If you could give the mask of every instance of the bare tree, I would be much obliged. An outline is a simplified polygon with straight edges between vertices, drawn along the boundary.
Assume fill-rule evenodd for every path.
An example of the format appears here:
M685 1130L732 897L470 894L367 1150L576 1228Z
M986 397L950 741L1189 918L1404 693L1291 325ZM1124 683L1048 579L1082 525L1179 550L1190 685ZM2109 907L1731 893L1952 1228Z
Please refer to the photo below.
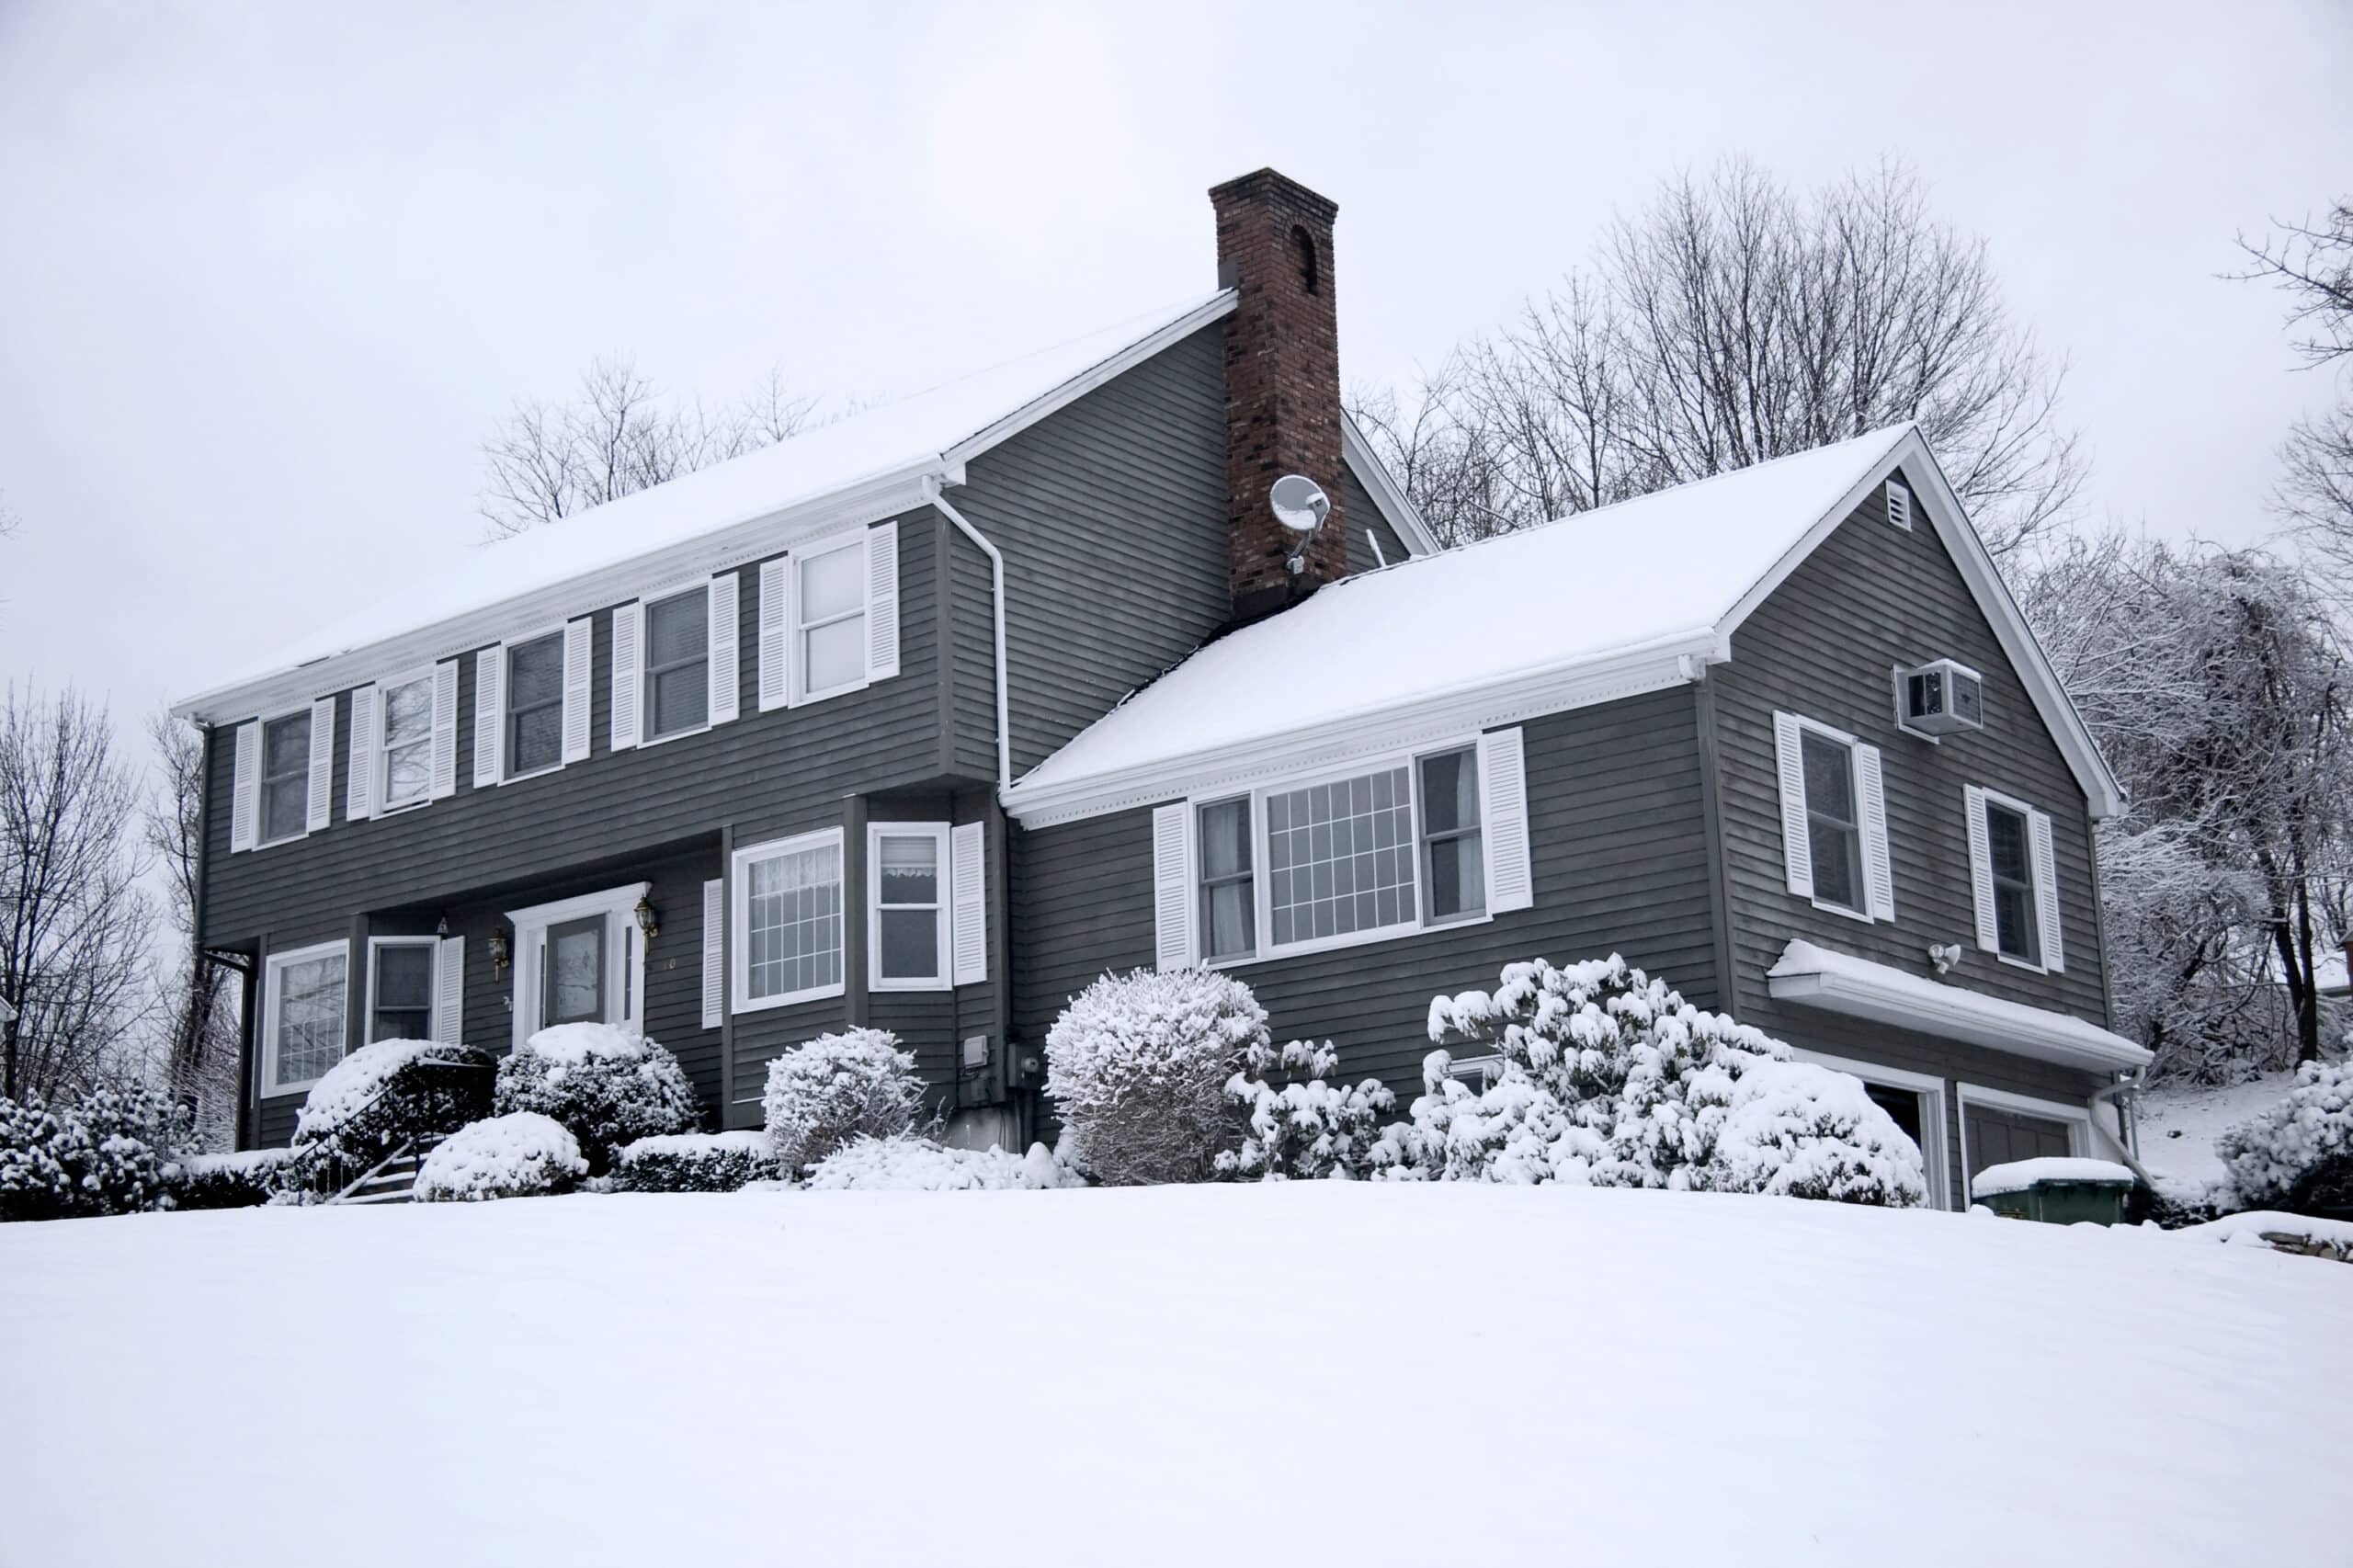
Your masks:
M1467 344L1417 389L1410 408L1360 395L1357 414L1448 542L1499 532L1851 437L1890 424L1916 419L1995 551L2009 551L2066 513L2084 477L2075 437L2056 418L2063 367L2050 364L2003 307L1984 244L1933 221L1922 182L1894 165L1800 198L1746 162L1729 161L1705 177L1669 180L1649 210L1615 225L1588 265L1499 331Z
M17 1015L0 1028L0 1095L55 1094L80 1088L111 1070L133 1067L124 1046L145 999L144 959L152 915L137 883L142 873L133 832L140 790L132 769L115 756L109 715L69 689L50 702L10 687L0 699L0 993Z
M2288 324L2305 331L2294 345L2310 365L2325 365L2353 355L2353 199L2337 201L2323 224L2274 222L2272 233L2258 244L2242 235L2237 244L2251 260L2246 269L2234 276L2243 279L2269 282L2289 295Z
M2265 242L2238 241L2251 264L2235 278L2271 283L2288 296L2287 325L2299 332L2292 344L2308 367L2344 369L2353 353L2353 199L2337 202L2324 223L2277 223ZM2353 602L2353 391L2340 379L2337 400L2327 411L2298 420L2281 450L2282 475L2274 495L2274 507L2343 601Z
M519 401L484 444L485 486L479 504L491 540L504 539L790 437L809 425L816 414L816 400L793 394L775 368L742 399L714 413L697 401L673 403L624 357L605 357L591 362L573 400L557 405Z
M164 1079L176 1099L194 1108L196 1129L205 1147L221 1147L233 1136L237 1094L238 1023L228 971L207 957L197 939L199 877L201 858L204 748L199 733L163 711L150 716L147 728L158 769L143 811L143 842L165 873L168 920L180 940L181 953L159 976Z

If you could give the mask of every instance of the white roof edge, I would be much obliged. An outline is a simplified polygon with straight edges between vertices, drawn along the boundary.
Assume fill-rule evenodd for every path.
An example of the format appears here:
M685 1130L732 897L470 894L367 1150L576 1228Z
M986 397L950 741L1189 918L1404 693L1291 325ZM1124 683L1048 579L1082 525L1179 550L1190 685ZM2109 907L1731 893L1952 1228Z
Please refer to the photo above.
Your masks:
M1422 515L1344 408L1342 415L1342 462L1371 494L1414 556L1435 555L1440 547Z
M1951 985L1799 939L1790 941L1768 974L1769 992L1775 998L1972 1043L2029 1058L2087 1070L2124 1070L2145 1066L2153 1053L2136 1042L2085 1019Z
M2095 820L2113 816L2124 810L2125 793L2020 609L1916 424L1908 424L1903 435L1843 498L1746 593L1720 625L1726 640L1897 467L1906 468L1917 488L1926 485L1928 517L2084 792Z

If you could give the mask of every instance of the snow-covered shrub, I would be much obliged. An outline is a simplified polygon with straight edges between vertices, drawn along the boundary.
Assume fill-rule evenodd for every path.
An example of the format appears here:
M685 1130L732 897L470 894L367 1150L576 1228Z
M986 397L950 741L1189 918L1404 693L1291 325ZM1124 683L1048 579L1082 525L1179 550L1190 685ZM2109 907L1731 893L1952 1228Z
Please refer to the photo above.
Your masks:
M997 1147L983 1151L948 1148L927 1139L903 1136L888 1138L862 1137L835 1151L811 1167L806 1184L810 1190L922 1191L1034 1189L1082 1186L1085 1182L1040 1143L1033 1143L1025 1156L1017 1157Z
M1377 1174L1391 1178L1538 1182L1831 1196L1849 1201L1906 1205L1921 1201L1926 1185L1918 1150L1856 1085L1851 1095L1827 1069L1790 1072L1787 1048L1754 1028L1701 1009L1615 955L1559 969L1544 960L1506 966L1497 990L1433 999L1428 1020L1432 1040L1469 1039L1501 1059L1497 1076L1481 1092L1449 1075L1449 1052L1433 1051L1409 1121L1391 1125L1370 1156ZM1743 1080L1760 1069L1764 1074L1744 1094Z
M886 1030L860 1028L819 1037L785 1052L769 1062L763 1102L766 1130L771 1147L787 1175L794 1175L861 1136L890 1140L911 1131L925 1091L914 1053L900 1049L897 1037Z
M491 1054L475 1047L415 1040L383 1040L352 1051L313 1086L299 1115L292 1142L298 1149L324 1144L352 1165L369 1165L410 1142L442 1137L490 1114L494 1076Z
M1365 1173L1371 1146L1381 1134L1381 1120L1394 1109L1394 1095L1376 1079L1348 1087L1326 1082L1338 1069L1337 1054L1331 1045L1293 1040L1278 1050L1265 1042L1253 1043L1245 1051L1245 1067L1229 1080L1224 1093L1246 1117L1247 1132L1239 1149L1218 1153L1215 1167L1221 1175L1268 1180L1360 1177ZM1276 1070L1287 1080L1279 1087L1267 1080Z
M189 1118L168 1096L142 1084L100 1085L73 1101L47 1104L34 1096L18 1103L0 1097L0 1221L125 1213L169 1205L165 1176L187 1151Z
M237 1153L184 1156L166 1174L166 1187L176 1210L222 1210L257 1206L270 1202L280 1189L292 1150L265 1149Z
M715 1133L684 1133L642 1138L623 1147L614 1166L615 1190L632 1192L733 1192L754 1181L776 1178L783 1171L763 1130L746 1130Z
M2279 1105L2223 1131L2214 1145L2244 1207L2306 1213L2353 1212L2353 1062L2308 1062L2299 1068L2293 1085Z
M540 1113L525 1111L498 1116L471 1124L448 1138L427 1155L415 1178L414 1195L417 1201L467 1201L549 1195L570 1191L588 1171L576 1140L563 1125Z
M1112 1185L1202 1181L1215 1174L1217 1154L1234 1143L1237 1119L1225 1087L1244 1069L1247 1052L1268 1042L1266 1013L1247 985L1214 971L1193 969L1103 976L1074 998L1051 1028L1046 1040L1047 1090L1075 1137L1082 1169L1093 1179Z
M673 1054L654 1040L612 1025L580 1022L540 1030L498 1064L494 1102L494 1113L536 1112L552 1118L573 1132L594 1175L608 1172L621 1149L640 1139L691 1131L698 1120L693 1087Z

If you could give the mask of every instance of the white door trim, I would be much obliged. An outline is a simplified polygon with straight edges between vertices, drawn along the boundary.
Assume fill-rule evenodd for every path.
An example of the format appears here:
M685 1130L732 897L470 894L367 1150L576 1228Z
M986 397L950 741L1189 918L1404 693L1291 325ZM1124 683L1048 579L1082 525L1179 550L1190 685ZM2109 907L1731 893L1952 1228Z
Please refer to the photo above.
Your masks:
M1970 1180L1967 1120L1968 1107L1974 1104L2063 1123L2069 1128L2069 1153L2075 1157L2088 1157L2094 1153L2094 1123L2089 1105L2057 1102L1979 1086L1963 1081L1955 1082L1960 1113L1957 1119L1961 1143L1961 1167L1964 1185Z
M645 944L633 915L636 903L650 894L651 881L638 881L601 892L506 912L515 933L512 960L512 1045L519 1049L540 1027L540 976L547 932L551 926L599 915L606 919L606 1003L608 1015L619 1027L642 1035Z

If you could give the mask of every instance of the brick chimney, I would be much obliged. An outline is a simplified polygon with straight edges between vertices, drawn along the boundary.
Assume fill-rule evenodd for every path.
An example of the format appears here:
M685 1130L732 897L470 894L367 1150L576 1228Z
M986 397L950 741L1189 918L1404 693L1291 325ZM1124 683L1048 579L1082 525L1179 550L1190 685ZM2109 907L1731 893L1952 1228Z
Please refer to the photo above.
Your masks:
M1345 523L1340 508L1341 413L1332 249L1336 204L1271 169L1262 169L1212 187L1220 286L1237 290L1237 309L1228 320L1224 362L1232 595L1236 619L1250 619L1273 612L1346 574ZM1321 485L1334 505L1295 576L1285 568L1297 539L1273 516L1267 494L1276 479L1295 472Z

